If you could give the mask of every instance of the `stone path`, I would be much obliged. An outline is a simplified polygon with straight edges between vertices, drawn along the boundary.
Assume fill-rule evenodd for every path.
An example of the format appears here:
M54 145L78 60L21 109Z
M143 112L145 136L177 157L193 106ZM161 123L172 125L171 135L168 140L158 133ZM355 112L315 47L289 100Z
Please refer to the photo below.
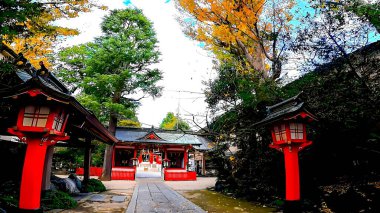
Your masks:
M178 193L173 190L164 184L163 180L157 179L144 178L146 179L137 179L137 184L127 210L126 213L144 213L153 212L172 213L177 212L190 213L205 213L202 209L191 202Z

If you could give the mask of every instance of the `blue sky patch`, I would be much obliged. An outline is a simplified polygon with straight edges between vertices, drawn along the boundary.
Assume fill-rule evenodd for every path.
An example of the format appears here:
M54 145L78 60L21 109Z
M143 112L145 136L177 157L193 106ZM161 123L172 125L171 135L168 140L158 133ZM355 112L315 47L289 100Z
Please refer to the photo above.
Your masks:
M124 0L123 3L127 6L132 5L132 4L131 0Z
M185 17L184 22L190 24L191 26L195 26L196 24L196 20L193 18L188 17L190 18L186 18Z

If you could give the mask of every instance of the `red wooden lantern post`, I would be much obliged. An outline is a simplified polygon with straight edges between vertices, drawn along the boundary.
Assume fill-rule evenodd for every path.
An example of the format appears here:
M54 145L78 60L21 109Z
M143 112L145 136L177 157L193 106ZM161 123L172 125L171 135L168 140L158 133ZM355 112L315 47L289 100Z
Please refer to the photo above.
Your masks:
M300 190L299 171L298 156L298 152L304 148L312 144L312 142L307 140L306 135L306 125L304 119L308 117L307 114L302 112L293 117L284 119L281 121L275 123L272 127L272 138L273 142L269 147L274 148L284 153L285 164L286 186L286 201L296 201L300 200Z
M40 200L42 179L44 167L46 151L48 146L52 146L58 141L68 140L69 138L64 132L67 123L68 115L65 111L64 104L53 100L38 90L31 90L24 94L30 97L21 97L28 100L19 110L16 126L8 129L8 133L15 135L23 142L27 144L27 148L24 163L20 191L19 208L26 210L40 210Z
M304 107L304 103L299 100L299 95L296 96L273 106L267 107L268 111L267 117L254 125L264 125L271 124L272 143L269 146L284 153L285 164L286 192L285 200L289 203L300 201L300 184L299 173L298 152L313 143L307 139L306 124L316 120L316 117L309 112Z

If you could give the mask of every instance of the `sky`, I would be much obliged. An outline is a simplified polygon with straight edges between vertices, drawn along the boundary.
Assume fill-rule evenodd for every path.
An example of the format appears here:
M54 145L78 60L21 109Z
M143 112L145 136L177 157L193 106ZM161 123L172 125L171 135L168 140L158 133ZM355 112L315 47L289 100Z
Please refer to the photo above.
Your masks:
M161 61L157 66L163 73L163 80L157 84L164 87L161 97L153 99L149 97L142 100L137 113L138 118L145 128L153 126L158 127L161 122L168 112L179 113L180 117L188 122L194 130L198 128L193 122L193 115L195 115L196 122L203 127L205 124L205 116L207 112L207 105L204 101L203 91L205 87L202 82L207 81L213 76L212 71L212 58L210 53L203 49L201 44L186 37L182 31L180 25L175 19L177 11L172 0L108 0L100 2L109 7L110 10L126 8L126 4L130 7L136 7L143 10L144 15L148 17L152 22L157 35L159 49L161 53ZM101 35L100 24L103 18L108 12L95 9L93 12L83 14L78 18L67 20L61 20L56 23L59 25L79 29L80 34L66 40L61 46L65 47L92 41L96 37Z

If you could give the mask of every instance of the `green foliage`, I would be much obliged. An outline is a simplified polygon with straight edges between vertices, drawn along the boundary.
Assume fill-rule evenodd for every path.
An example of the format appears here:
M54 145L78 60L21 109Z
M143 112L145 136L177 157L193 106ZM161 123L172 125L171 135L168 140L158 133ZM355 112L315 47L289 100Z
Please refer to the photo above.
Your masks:
M78 99L86 106L90 108L103 121L110 119L113 123L119 119L135 119L135 109L138 105L138 100L131 98L137 93L150 95L154 97L160 95L161 87L156 86L157 81L161 80L162 76L161 71L151 66L159 61L159 53L157 49L157 41L152 24L138 9L127 9L123 10L113 10L104 20L101 26L104 35L96 39L95 43L90 43L65 49L59 53L59 61L63 69L58 75L69 84L73 91L78 90L83 92Z
M54 162L61 163L63 164L63 167L70 169L74 169L78 167L83 167L84 159L84 149L82 148L75 148L57 147L56 149L55 147L54 159L53 157ZM105 146L107 146L103 143L98 141L94 141L93 143L94 147L92 150L91 157L91 165L94 166L98 167L102 165L103 163Z
M348 11L352 11L353 12L360 17L365 17L376 29L379 34L380 32L380 4L379 2L370 4L363 3L363 1L353 0L355 1L350 1L350 2L346 7Z
M70 209L74 208L78 205L76 200L75 200L68 194L62 191L57 190L53 190L51 191L47 191L42 195L41 202L42 207L46 210L49 209Z
M19 23L25 22L27 19L31 19L36 17L40 15L45 9L42 4L36 1L30 0L25 0L21 1L15 0L3 0L0 5L0 41L2 40L3 35L7 35L7 39L11 39L14 36L21 34L26 34L30 33L26 25L20 25Z
M61 162L62 164L62 166L67 169L74 169L79 166L83 165L84 157L84 153L83 149L77 148L57 147L56 149L55 147L54 160L54 161L60 164Z
M207 88L205 92L206 96L206 101L213 110L214 111L220 110L224 111L233 109L237 107L247 107L254 106L262 102L271 102L279 96L279 91L277 86L273 80L269 79L263 79L259 78L257 73L251 70L241 70L241 68L237 67L237 64L230 61L216 66L216 68L218 75L214 80L207 83Z
M100 180L96 179L89 179L89 180L85 189L86 192L101 192L106 191L106 187L104 185Z
M281 92L276 83L269 79L263 80L256 76L255 72L245 71L239 68L233 63L225 63L216 67L218 74L214 81L209 82L206 92L206 101L217 113L219 109L225 113L215 117L209 129L218 135L212 140L216 142L216 148L210 153L211 159L217 171L218 183L222 191L232 193L236 196L243 196L247 198L262 201L266 201L273 196L279 195L282 191L277 191L277 187L280 185L269 168L277 167L277 157L274 152L269 149L267 145L271 142L269 137L263 137L259 140L256 134L265 135L270 135L262 129L257 130L252 128L252 124L262 119L265 115L265 110L264 106L274 104L276 100L280 100ZM237 146L239 151L231 153L231 150Z
M18 206L19 194L19 186L16 182L12 181L7 181L0 184L0 206L9 207L16 207Z
M177 129L184 130L190 130L190 128L189 124L184 121L176 116L175 116L173 112L168 112L166 116L162 121L160 125L161 130L162 129L169 130L179 130Z
M0 61L0 71L1 69L0 76L0 83L2 86L3 87L13 86L13 85L18 83L17 80L17 78L14 78L15 73L17 70L17 66L14 65L14 64L1 60Z

